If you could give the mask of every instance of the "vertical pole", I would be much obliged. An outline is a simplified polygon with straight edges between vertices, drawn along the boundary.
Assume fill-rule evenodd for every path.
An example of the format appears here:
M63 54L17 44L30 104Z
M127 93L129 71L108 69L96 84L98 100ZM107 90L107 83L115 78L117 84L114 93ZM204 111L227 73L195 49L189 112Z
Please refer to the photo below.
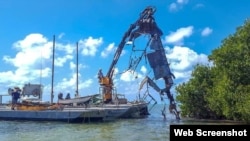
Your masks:
M76 96L78 97L79 96L78 89L78 41L76 44Z
M41 51L41 62L40 75L40 84L39 88L40 92L39 90L39 97L38 95L39 100L42 100L42 75L43 63L43 59L42 48Z
M52 76L51 89L51 103L53 103L54 93L53 86L54 88L54 59L55 55L54 57L55 51L55 34L53 37L53 48L52 61Z

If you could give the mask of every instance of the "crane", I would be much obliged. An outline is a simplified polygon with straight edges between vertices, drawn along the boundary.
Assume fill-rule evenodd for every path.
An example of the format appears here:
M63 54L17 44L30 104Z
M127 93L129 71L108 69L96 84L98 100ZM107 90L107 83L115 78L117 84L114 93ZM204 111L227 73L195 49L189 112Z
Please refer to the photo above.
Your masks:
M106 104L112 101L112 95L115 90L113 84L113 80L114 70L126 43L132 43L138 37L144 34L150 36L149 44L150 48L153 52L147 53L146 56L148 60L150 65L154 72L154 76L156 80L162 78L165 82L165 89L160 89L148 76L144 79L140 87L147 83L162 95L166 94L170 101L169 111L175 111L176 118L179 119L179 113L176 109L176 107L173 96L170 92L171 86L173 85L173 81L174 75L170 70L168 61L166 57L164 49L160 37L164 34L157 25L153 16L156 11L156 8L152 6L148 6L141 12L139 18L132 24L130 26L123 36L121 41L115 53L111 64L108 70L106 75L102 74L101 70L99 70L100 77L99 78L99 82L101 86L103 95L103 100ZM139 60L137 64L141 61Z
M110 66L106 75L99 78L99 82L100 84L104 89L103 88L104 94L104 102L108 103L109 102L112 100L112 96L113 82L112 78L113 76L115 66L117 63L119 59L123 49L126 44L126 43L128 39L131 35L133 30L142 22L142 20L150 16L155 12L155 8L151 7L147 7L140 15L139 19L134 23L130 25L129 29L125 33L123 36L121 41L114 55L113 60ZM101 71L100 69L99 71Z

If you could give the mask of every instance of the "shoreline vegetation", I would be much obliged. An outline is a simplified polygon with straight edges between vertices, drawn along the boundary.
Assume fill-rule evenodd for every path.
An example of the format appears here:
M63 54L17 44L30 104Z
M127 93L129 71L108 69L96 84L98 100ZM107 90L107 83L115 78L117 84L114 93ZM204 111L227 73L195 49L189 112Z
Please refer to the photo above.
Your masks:
M236 28L236 32L223 40L221 45L217 48L213 50L211 54L207 56L209 61L208 65L196 64L191 74L191 77L188 81L178 85L176 88L176 100L180 109L182 118L187 115L191 115L188 117L199 119L214 119L220 121L231 121L235 123L236 121L250 123L250 77L249 73L250 67L250 58L249 54L250 50L250 19L247 19L242 25Z

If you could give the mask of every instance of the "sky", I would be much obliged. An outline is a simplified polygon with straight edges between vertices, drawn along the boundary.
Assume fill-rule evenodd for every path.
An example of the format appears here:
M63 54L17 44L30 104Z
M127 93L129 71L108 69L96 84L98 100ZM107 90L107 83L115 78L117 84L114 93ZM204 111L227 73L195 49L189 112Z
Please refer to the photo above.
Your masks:
M7 90L16 86L22 87L25 84L41 84L44 86L43 93L43 101L50 101L52 82L52 74L53 38L55 35L55 44L54 77L53 87L55 96L53 101L57 101L57 93L62 92L66 97L66 93L70 93L73 98L77 87L76 86L77 51L76 46L78 43L78 87L80 96L84 96L99 93L99 85L97 77L97 72L101 68L105 76L112 62L115 51L121 41L123 36L130 26L139 18L139 14L148 6L153 6L157 9L154 17L158 26L164 32L161 37L166 56L170 64L170 69L176 77L171 92L175 94L174 88L180 84L189 80L193 68L197 63L206 65L209 64L207 57L217 48L222 44L223 39L234 33L239 26L243 25L245 20L250 17L250 0L244 0L231 1L227 0L117 0L24 0L20 1L14 0L0 0L0 81L0 94L7 94ZM135 73L128 72L129 58L132 53L132 46L125 46L116 66L116 74L114 78L115 85L118 93L124 94L130 100L135 99L140 92L138 88L141 81L146 75L152 78L152 71L145 59L142 60ZM164 83L161 79L155 82L162 88ZM148 40L148 36L142 36L139 40L142 42ZM160 97L156 91L151 93L157 99ZM143 43L137 46L144 47Z

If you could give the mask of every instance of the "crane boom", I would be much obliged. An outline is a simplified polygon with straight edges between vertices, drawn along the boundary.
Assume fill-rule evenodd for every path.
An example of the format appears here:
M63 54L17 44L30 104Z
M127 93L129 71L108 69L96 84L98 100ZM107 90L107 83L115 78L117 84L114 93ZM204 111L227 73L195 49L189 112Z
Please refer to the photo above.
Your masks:
M104 102L108 103L108 102L112 101L112 97L113 91L114 90L112 76L113 78L114 69L119 59L123 49L128 39L130 39L132 34L133 34L133 32L138 26L140 29L140 24L144 21L142 20L153 15L156 10L154 7L148 6L140 13L140 16L138 20L136 20L136 22L130 25L129 29L127 30L123 36L121 41L115 53L111 64L106 75L104 76L99 76L99 82L101 86L100 93L102 93ZM99 70L99 74L102 74L101 70Z
M141 21L141 20L145 18L153 15L156 10L154 7L148 6L150 7L148 7L142 12L141 13L139 19L134 23L130 25L129 29L125 33L119 45L118 46L118 47L113 58L113 60L108 71L106 75L106 77L111 78L112 78L113 72L113 70L118 61L124 47L128 38L130 37L132 31L138 26Z
M173 78L176 78L170 70L168 61L166 57L164 48L162 44L160 36L163 35L162 31L158 27L153 16L156 10L153 6L149 6L141 12L138 20L134 23L130 25L129 29L125 32L119 45L114 55L113 60L107 72L106 76L99 77L99 82L101 86L100 92L102 93L104 102L107 103L112 102L112 95L114 94L113 77L114 69L119 59L125 45L127 41L131 41L136 39L138 37L143 34L150 34L150 39L149 44L152 51L146 54L146 56L152 69L154 73L154 77L156 80L162 78L165 82L165 88L161 89L149 78L144 79L141 86L147 82L153 88L162 95L166 94L170 102L169 110L175 113L177 119L180 119L179 115L179 111L177 111L175 102L173 96L170 92L170 90L173 84ZM140 61L136 62L139 63Z

